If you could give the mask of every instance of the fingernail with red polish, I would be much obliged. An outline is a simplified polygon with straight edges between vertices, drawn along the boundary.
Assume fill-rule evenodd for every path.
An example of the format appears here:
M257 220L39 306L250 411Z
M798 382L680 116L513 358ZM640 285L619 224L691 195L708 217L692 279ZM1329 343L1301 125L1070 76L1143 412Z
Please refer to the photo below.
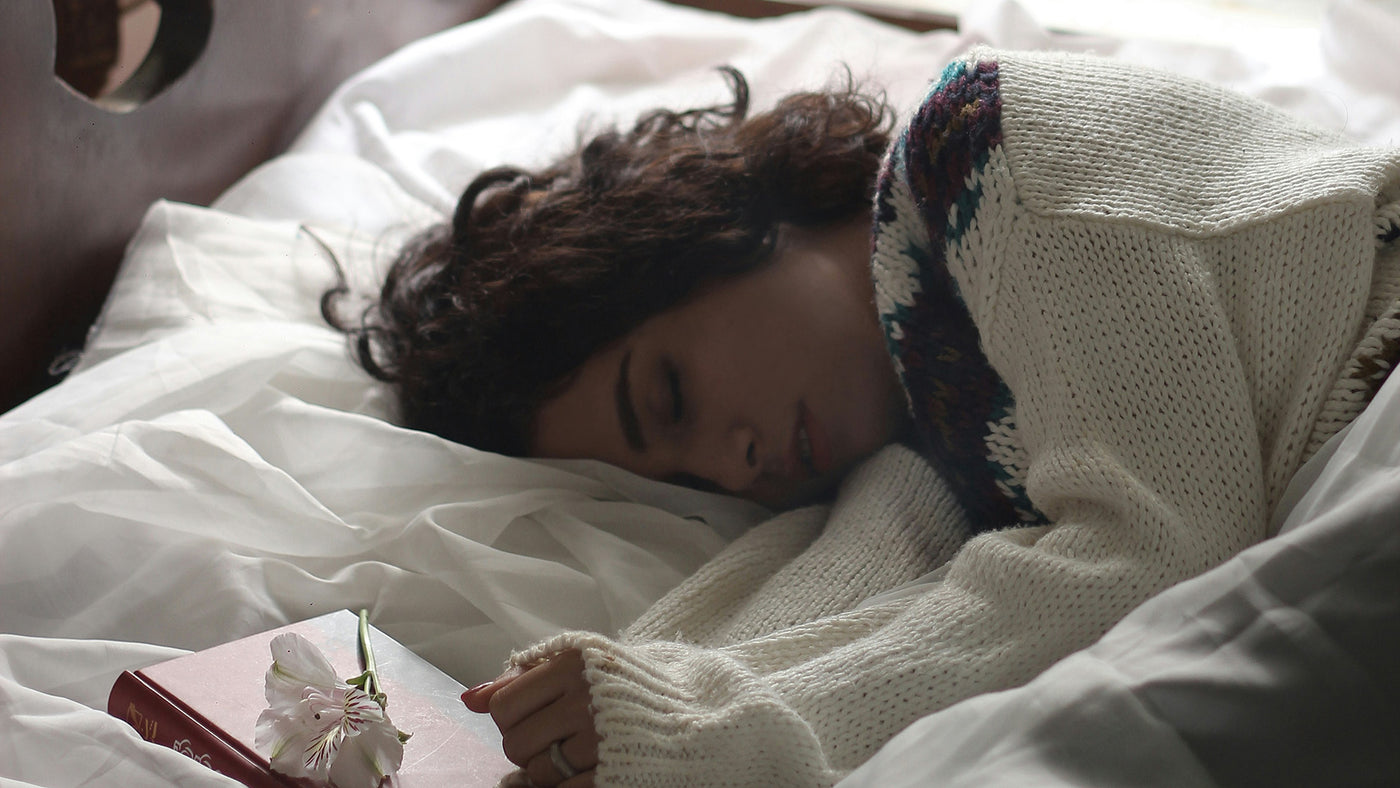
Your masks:
M468 689L463 692L461 698L464 703L467 701L468 697L477 693L489 686L493 682L486 682Z

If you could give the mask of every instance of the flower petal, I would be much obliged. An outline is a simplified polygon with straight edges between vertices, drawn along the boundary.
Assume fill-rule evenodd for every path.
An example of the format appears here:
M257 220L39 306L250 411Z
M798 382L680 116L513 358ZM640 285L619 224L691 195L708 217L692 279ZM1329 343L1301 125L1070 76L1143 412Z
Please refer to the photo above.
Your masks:
M342 744L345 740L345 733L338 724L325 730L307 742L301 754L302 764L306 774L314 779L322 781L326 780L333 765L337 760Z
M273 709L294 704L302 699L304 690L308 687L324 688L328 693L337 683L337 678L331 665L315 645L296 633L285 633L275 637L269 645L274 662L265 675L265 693L267 701Z
M404 747L399 738L397 729L385 716L380 723L368 725L359 734L345 739L340 753L330 771L330 779L337 788L378 788L384 776L396 774L402 764Z
M257 751L267 756L274 770L295 777L309 776L303 766L302 754L306 748L313 733L294 717L278 713L272 709L267 709L260 714L256 725L254 746Z
M343 717L340 724L348 735L355 735L370 726L380 724L386 719L383 707L366 693L358 688L351 687L346 694L342 709Z

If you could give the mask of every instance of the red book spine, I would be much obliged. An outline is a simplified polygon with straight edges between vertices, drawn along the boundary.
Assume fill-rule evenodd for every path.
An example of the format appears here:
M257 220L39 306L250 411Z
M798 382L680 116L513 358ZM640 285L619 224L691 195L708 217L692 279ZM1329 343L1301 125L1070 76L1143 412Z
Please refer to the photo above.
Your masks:
M217 734L216 729L202 716L137 672L124 671L116 681L109 695L108 710L111 715L127 721L144 739L175 750L206 766L251 788L287 788L296 784L284 780L270 770L265 762L254 754L248 753L237 741L229 741Z

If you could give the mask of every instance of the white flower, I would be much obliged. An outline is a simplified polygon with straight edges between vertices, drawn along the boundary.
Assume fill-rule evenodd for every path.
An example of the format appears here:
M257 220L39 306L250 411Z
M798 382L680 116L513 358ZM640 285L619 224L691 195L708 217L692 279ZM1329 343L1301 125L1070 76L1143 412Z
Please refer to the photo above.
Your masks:
M273 663L265 675L265 693L269 708L262 712L257 722L255 748L269 757L274 770L295 777L307 777L323 783L329 779L337 788L377 788L385 776L395 775L403 760L403 740L376 697L337 678L332 667L315 645L295 633L275 636L271 644Z

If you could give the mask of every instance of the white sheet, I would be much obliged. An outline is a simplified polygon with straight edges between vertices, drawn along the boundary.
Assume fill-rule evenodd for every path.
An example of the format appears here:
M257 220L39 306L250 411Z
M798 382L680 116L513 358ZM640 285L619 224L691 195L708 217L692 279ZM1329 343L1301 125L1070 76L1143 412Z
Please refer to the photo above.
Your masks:
M315 299L330 280L330 266L299 222L329 242L356 282L370 282L405 232L450 212L461 187L479 168L504 161L538 164L567 147L581 118L619 119L658 104L685 106L723 97L712 66L732 62L750 75L760 105L790 90L827 82L837 60L886 87L896 106L911 106L948 58L976 40L1007 46L1091 48L1221 81L1367 139L1400 139L1400 65L1387 54L1399 39L1356 1L1338 8L1320 50L1259 61L1229 50L1058 37L1041 30L1011 2L989 3L957 33L916 36L833 10L762 22L744 22L640 0L519 0L484 20L415 44L347 82L287 155L254 173L208 209L157 204L136 239L81 366L66 382L0 419L0 786L223 784L223 780L169 751L147 745L101 710L116 672L337 607L366 605L383 628L468 683L492 676L506 651L566 626L615 630L763 513L753 506L644 481L592 463L538 463L487 455L387 424L388 400L348 361L341 338L320 322Z

